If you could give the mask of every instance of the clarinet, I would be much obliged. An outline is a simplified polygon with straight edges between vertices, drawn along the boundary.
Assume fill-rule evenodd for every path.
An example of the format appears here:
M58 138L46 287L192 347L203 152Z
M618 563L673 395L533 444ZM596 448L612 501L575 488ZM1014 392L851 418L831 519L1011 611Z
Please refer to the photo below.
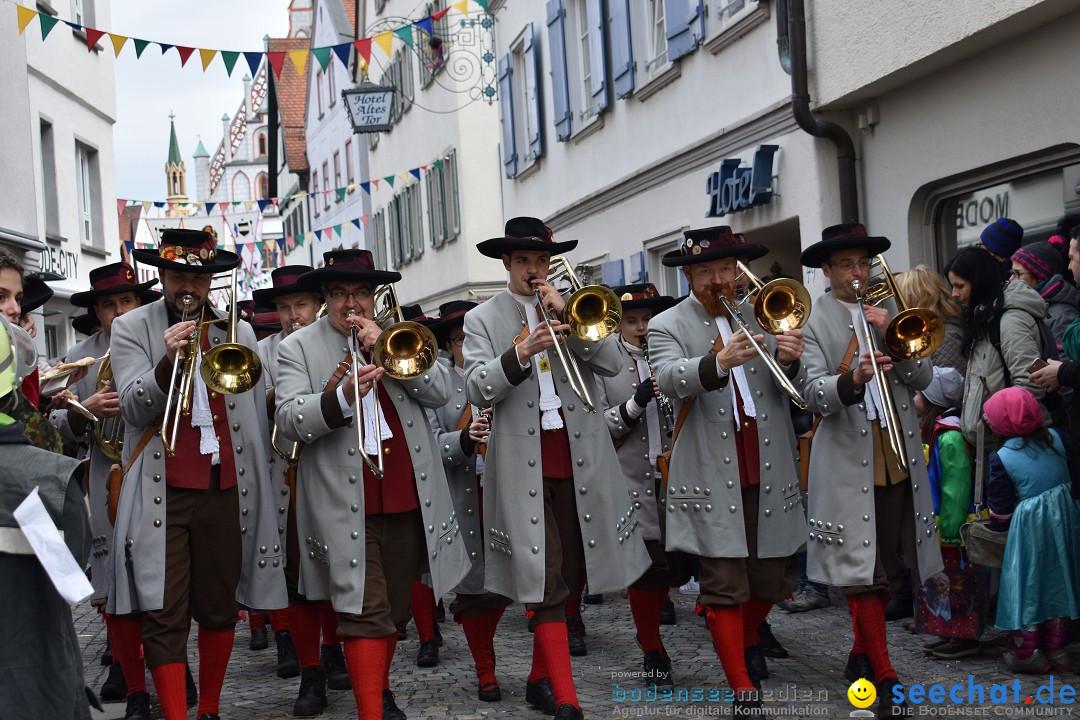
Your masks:
M656 401L659 409L661 418L663 431L667 437L672 437L674 426L674 416L673 407L668 397L662 391ZM656 377L649 358L647 339L645 335L639 336L645 361L650 375Z

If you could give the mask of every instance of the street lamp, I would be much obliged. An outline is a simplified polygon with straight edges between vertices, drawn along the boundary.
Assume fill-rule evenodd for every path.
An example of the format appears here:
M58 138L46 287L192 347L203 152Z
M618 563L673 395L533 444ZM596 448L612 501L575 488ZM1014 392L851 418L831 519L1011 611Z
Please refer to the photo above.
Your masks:
M380 132L390 130L393 124L392 112L395 88L391 86L380 86L366 81L352 89L342 90L341 94L347 108L350 122L355 133L363 133Z

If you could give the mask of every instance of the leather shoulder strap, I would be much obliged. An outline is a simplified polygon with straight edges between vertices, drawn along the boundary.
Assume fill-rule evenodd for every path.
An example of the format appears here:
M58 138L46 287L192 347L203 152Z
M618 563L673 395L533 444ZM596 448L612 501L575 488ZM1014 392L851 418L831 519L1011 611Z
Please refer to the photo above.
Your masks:
M326 385L323 389L323 392L332 391L338 386L351 367L352 356L350 352L346 352L345 356L339 363L334 372L329 379Z
M467 402L465 408L456 426L455 431L459 432L466 427L472 422L472 405Z
M689 412L697 396L692 396L685 401L680 409L672 435L671 446L673 447ZM714 355L724 348L723 337L718 333L709 353Z
M858 336L853 332L850 342L840 365L839 366L836 374L839 375L846 373L851 367L858 349ZM815 414L810 432L811 436L815 433L823 417L821 414Z
M159 416L144 432L134 450L123 470L125 476L131 468L134 462L141 454L150 440L160 428L163 417Z

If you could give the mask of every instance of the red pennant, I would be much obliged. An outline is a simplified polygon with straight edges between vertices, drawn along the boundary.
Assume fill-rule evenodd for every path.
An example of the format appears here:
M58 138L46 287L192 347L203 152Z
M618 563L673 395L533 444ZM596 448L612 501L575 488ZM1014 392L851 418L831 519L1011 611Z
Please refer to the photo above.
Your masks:
M367 227L369 222L369 216L367 215L363 215L360 219L364 226Z
M105 31L87 27L84 28L87 36L87 44L88 52L93 51L98 41L105 33Z
M275 77L279 78L282 70L286 54L285 51L266 52L267 59L274 71Z
M117 203L118 215L122 215L127 206L127 200L123 199L120 199L115 202Z
M179 54L181 61L182 67L185 66L187 61L193 53L195 48L182 46L177 45L176 48Z
M451 7L447 7L442 10L431 15L432 20L436 21L440 21L449 11Z
M365 64L370 65L372 38L362 38L353 42L353 45L360 57L364 60Z
M324 231L327 236L328 239L332 239L333 235L333 228L331 227L327 227Z

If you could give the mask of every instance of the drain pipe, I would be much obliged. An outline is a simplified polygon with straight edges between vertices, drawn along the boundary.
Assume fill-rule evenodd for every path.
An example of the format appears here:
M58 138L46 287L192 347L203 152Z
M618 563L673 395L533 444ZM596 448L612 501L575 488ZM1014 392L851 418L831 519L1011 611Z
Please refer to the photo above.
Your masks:
M787 0L788 23L787 28L790 53L790 68L792 91L792 108L793 116L800 128L812 136L830 140L837 147L838 175L842 222L858 222L859 218L856 172L856 154L852 138L840 125L815 117L811 111L808 84L805 12L805 0Z

